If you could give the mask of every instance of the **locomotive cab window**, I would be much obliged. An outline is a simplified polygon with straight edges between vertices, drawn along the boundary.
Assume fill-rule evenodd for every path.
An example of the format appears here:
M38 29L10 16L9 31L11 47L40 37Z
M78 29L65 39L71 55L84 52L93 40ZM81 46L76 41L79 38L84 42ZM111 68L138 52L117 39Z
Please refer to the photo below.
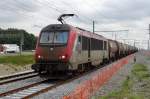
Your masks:
M88 45L89 41L87 37L82 36L82 50L88 50Z
M82 45L81 40L81 36L78 36L78 39L76 49L77 51L81 51L82 50L82 46L81 43Z
M103 50L103 41L101 40L96 39L92 38L91 41L91 50Z
M55 32L54 41L54 43L67 43L68 33L66 32Z
M81 43L81 36L78 36L78 42Z
M42 32L41 35L40 40L40 44L53 44L51 43L56 44L66 44L68 39L68 32Z
M108 42L104 41L104 50L107 50L107 43Z

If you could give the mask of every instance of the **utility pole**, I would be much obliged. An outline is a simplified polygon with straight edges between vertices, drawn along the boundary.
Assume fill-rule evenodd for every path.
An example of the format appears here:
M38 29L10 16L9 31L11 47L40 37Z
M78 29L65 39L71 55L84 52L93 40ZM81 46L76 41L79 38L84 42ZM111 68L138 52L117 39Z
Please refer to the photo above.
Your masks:
M135 46L135 39L134 41L134 48Z
M150 39L150 23L149 25L149 41Z
M147 46L148 46L147 50L149 50L149 38L147 41Z
M93 34L95 31L95 21L93 21Z
M148 50L150 50L150 44L149 46L150 42L150 23L149 26L149 30L148 28L149 32L148 34L149 34L148 46Z
M115 42L117 39L117 35L115 31Z
M22 52L22 48L24 43L24 34L25 33L21 32L20 37L20 56Z

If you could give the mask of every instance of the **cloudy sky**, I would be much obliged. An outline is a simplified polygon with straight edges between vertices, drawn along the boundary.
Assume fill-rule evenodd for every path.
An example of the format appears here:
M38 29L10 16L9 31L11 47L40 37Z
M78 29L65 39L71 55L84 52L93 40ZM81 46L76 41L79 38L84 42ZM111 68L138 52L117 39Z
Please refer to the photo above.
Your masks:
M76 26L92 31L92 21L94 20L96 24L95 25L95 31L111 31L124 30L128 30L130 31L112 32L106 32L108 33L100 32L96 32L99 34L106 36L106 37L114 39L116 33L116 39L123 42L129 43L133 45L133 39L136 40L136 45L142 47L147 47L148 33L148 24L150 24L150 0L0 0L0 27L4 29L11 28L15 28L24 29L28 32L38 35L41 29L45 26L49 24L59 23L57 20L58 16L64 13L73 13L77 15L76 17L66 19L66 22L71 25ZM123 39L127 39L128 40L123 40Z

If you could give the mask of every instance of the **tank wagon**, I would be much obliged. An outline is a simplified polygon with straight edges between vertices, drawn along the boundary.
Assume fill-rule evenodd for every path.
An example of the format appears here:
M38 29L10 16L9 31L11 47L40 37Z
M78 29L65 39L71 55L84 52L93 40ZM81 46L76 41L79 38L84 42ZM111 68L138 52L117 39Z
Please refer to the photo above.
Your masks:
M119 46L118 42L114 40L108 39L109 51L109 60L115 60L119 58Z
M90 32L80 28L74 27L70 25L66 24L51 24L42 29L39 36L36 47L35 56L35 64L32 65L32 69L36 70L35 71L40 73L44 71L48 73L51 73L61 71L65 72L72 71L81 71L88 70L93 67L99 66L102 63L109 62L107 61L113 60L113 61L127 55L137 51L135 47L134 47L130 50L126 48L130 48L128 45L112 40L106 38L100 35L93 33Z

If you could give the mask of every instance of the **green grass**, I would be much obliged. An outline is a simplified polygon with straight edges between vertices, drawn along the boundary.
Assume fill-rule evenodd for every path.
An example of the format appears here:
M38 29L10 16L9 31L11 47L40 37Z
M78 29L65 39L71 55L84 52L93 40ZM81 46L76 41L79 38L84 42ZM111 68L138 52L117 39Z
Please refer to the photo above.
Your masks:
M147 57L147 60L150 60L150 57Z
M120 91L116 91L112 92L106 96L99 97L99 99L143 99L143 97L139 95L133 95L131 88L133 84L133 83L130 77L127 77L125 81L123 82L122 87Z
M136 77L137 78L140 80L149 78L150 76L150 74L147 68L148 67L142 64L135 64L133 67L132 72Z
M22 65L33 64L34 63L34 59L33 55L16 55L12 56L0 56L0 64L9 64L18 65Z
M150 74L148 70L147 66L146 66L142 64L135 64L133 67L131 76L128 76L126 79L123 83L121 88L120 91L114 91L105 96L93 98L96 99L144 99L144 94L135 94L132 89L133 85L136 83L133 79L135 78L140 80L141 81L147 79L149 80L150 78ZM150 86L148 84L148 82L146 86Z

